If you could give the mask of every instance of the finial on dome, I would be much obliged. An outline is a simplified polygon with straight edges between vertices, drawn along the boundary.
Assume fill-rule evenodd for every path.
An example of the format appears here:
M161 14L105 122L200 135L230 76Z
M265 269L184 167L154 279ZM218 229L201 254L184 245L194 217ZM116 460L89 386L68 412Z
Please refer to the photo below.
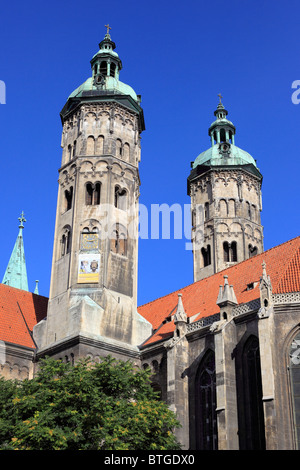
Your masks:
M110 31L112 29L109 25L108 23L107 25L104 26L108 29L107 30L106 36L109 36L110 37L109 29Z

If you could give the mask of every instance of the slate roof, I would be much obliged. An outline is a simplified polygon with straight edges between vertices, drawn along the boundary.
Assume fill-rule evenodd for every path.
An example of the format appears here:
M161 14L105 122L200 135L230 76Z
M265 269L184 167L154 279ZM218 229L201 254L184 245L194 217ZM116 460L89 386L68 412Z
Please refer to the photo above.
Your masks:
M228 283L233 286L238 303L242 304L259 298L259 281L262 274L262 263L266 262L266 272L270 277L274 294L279 293L300 292L300 237L297 237L251 258L230 267L217 273L139 307L138 312L153 325L154 334L144 344L148 345L167 338L171 336L174 330L174 323L167 320L175 313L178 301L178 293L182 293L182 300L185 312L191 322L219 313L220 310L216 303L220 285L224 285L224 275L228 275ZM253 288L247 288L252 284Z
M47 310L48 298L6 285L0 283L0 340L26 347L34 348L35 346L31 336L29 330L32 332L34 325L47 316Z

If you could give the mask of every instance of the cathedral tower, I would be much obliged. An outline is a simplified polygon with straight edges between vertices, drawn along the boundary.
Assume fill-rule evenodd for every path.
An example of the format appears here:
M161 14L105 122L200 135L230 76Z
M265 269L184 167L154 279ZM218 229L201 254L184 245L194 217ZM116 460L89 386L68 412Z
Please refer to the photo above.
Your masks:
M60 170L49 304L46 324L37 326L36 335L43 349L76 337L92 338L96 341L103 340L132 346L140 344L151 332L150 325L137 314L137 279L139 188L140 136L145 127L140 97L132 88L119 80L122 63L115 49L115 44L111 39L107 25L107 33L99 45L99 50L91 60L92 75L69 96L61 112L62 129L62 160Z
M211 147L200 154L192 164L192 169L188 179L188 193L191 198L192 220L192 232L194 275L194 282L220 271L235 263L242 261L263 251L263 229L261 225L260 213L262 209L261 194L262 175L257 167L256 162L250 154L235 145L235 137L236 129L232 122L227 119L227 111L222 104L220 95L220 101L215 112L216 119L211 125L208 132L211 140Z

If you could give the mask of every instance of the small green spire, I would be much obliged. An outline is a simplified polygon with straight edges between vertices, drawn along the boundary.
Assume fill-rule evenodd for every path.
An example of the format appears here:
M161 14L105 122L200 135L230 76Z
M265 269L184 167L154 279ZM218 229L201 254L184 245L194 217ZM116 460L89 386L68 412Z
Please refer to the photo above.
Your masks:
M24 249L23 236L24 223L26 220L24 216L24 212L23 211L18 219L20 223L19 226L19 233L16 241L8 264L2 282L4 284L24 290L28 292L28 283Z

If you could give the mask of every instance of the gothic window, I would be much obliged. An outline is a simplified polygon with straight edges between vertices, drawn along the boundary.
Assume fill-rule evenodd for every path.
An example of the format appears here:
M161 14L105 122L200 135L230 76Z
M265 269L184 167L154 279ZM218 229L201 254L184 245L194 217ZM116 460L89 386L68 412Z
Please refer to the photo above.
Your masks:
M263 412L262 391L259 344L257 337L251 336L246 343L243 349L242 356L242 366L241 370L242 376L242 387L240 391L242 398L239 409L240 425L239 433L240 439L240 448L246 450L265 450L264 413Z
M237 261L237 244L234 240L232 243L231 241L230 250L230 261L235 262Z
M226 242L223 243L223 254L224 262L236 262L237 260L237 243L234 241L230 243Z
M126 189L124 189L122 190L119 186L115 186L114 199L114 203L115 207L124 210L126 210L127 206L127 193Z
M229 262L229 246L228 242L224 242L223 245L223 254L224 260L225 262Z
M255 245L254 247L250 244L248 247L248 252L249 258L253 257L253 256L257 255L258 251L258 249Z
M128 143L126 143L125 142L123 151L124 155L124 160L129 161L130 153L130 147Z
M228 213L229 217L234 217L236 216L236 212L235 201L234 199L230 199L228 202Z
M117 139L116 142L116 156L118 157L122 156L122 143L120 139Z
M209 202L207 202L205 203L204 212L205 216L205 220L208 220L209 218Z
M65 190L64 195L65 199L64 203L65 207L64 206L65 211L67 211L71 209L72 205L73 191L73 187L71 186L69 190Z
M76 147L77 143L75 139L73 147L73 159L76 155Z
M127 255L127 236L126 231L123 227L118 224L117 223L115 230L113 230L111 240L111 251L120 255L125 256Z
M111 63L110 66L110 76L115 77L115 75L116 65L113 63Z
M256 222L257 220L257 210L255 205L252 205L252 216L254 221Z
M86 205L92 205L93 197L93 185L91 183L87 183L86 186Z
M223 217L227 217L228 214L227 201L223 199L221 199L220 202L220 216Z
M72 146L70 145L68 145L68 161L70 161L72 157Z
M100 73L105 76L107 75L107 63L106 61L102 61L100 65Z
M252 220L251 211L251 206L249 202L246 202L247 216L250 220Z
M89 155L94 155L95 151L95 140L93 136L88 136L87 141L86 154Z
M214 352L210 351L207 352L198 369L195 382L196 414L195 412L196 424L196 450L217 450L218 445L217 428L216 403L216 385L215 362Z
M71 230L69 226L66 226L62 235L61 242L61 255L62 257L69 253L70 253L71 247Z
M205 250L204 246L201 250L202 258L203 262L203 266L205 267L211 264L211 254L210 245L207 245L207 247Z
M101 155L104 154L104 136L100 135L99 135L96 142L96 153L97 155Z
M94 184L90 183L87 183L86 186L86 205L98 205L100 204L100 200L101 184L98 182Z
M298 333L294 339L291 344L289 353L290 361L289 367L290 372L291 390L292 401L294 422L294 431L295 435L296 447L299 451L300 447L300 333Z

